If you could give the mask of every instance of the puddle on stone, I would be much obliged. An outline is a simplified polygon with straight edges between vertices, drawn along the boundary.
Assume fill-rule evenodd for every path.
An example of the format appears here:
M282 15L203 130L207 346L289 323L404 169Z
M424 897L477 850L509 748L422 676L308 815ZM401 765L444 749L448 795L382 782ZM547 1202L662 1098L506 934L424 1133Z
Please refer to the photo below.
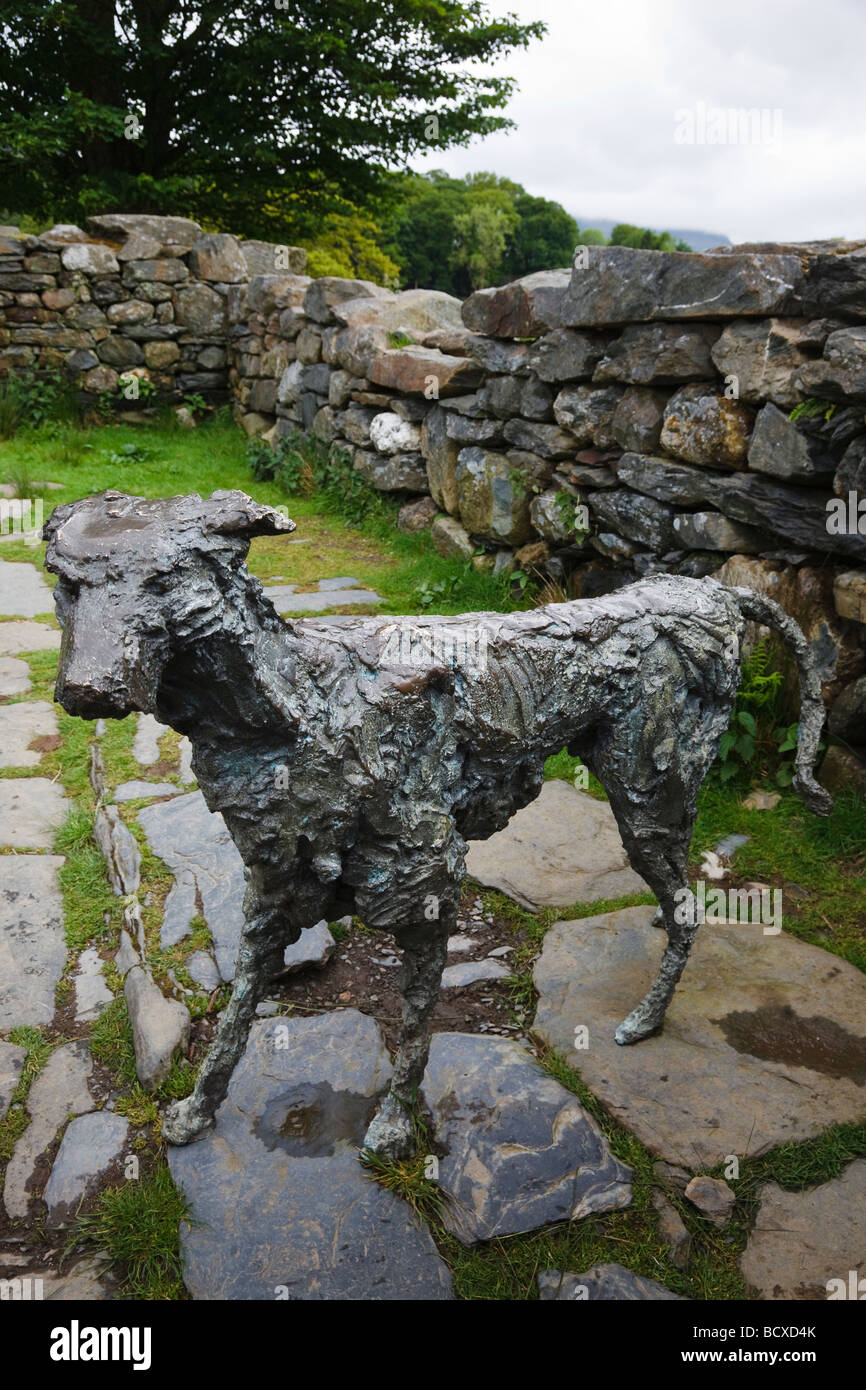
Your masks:
M299 1084L268 1103L263 1113L254 1124L253 1131L269 1150L280 1149L291 1156L304 1157L328 1156L352 1151L360 1147L367 1127L377 1108L378 1098L362 1096L350 1091L334 1091L328 1082Z
M739 1052L749 1054L761 1059L809 1069L837 1078L849 1079L859 1086L866 1084L866 1040L846 1031L831 1019L821 1016L801 1017L788 1005L764 1005L753 1011L733 1012L720 1019L713 1020L722 1030L729 1045Z

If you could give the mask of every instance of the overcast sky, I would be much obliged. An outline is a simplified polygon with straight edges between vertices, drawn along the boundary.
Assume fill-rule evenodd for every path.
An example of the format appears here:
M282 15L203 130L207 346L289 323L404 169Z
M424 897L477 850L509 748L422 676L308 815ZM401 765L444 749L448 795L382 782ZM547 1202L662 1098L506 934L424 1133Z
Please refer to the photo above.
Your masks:
M412 164L423 169L441 166L456 175L484 168L520 181L530 192L557 200L587 226L595 215L660 228L672 226L725 233L734 241L866 235L866 2L859 0L734 0L712 5L695 0L489 0L494 16L511 10L523 21L541 19L548 25L547 37L513 53L499 68L517 77L519 88L507 109L518 128ZM762 108L765 138L755 143L696 143L702 126L708 138L714 109ZM689 135L691 122L695 143L677 143Z

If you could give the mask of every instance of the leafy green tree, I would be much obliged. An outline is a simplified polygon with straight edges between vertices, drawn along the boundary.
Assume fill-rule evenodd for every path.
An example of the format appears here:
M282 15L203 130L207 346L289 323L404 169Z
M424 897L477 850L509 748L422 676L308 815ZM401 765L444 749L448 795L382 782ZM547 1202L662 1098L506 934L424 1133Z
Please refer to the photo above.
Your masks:
M608 244L603 232L599 229L595 228L589 228L579 231L576 240L575 245L604 245Z
M691 247L684 241L674 239L669 232L655 233L648 229L638 227L628 224L619 224L612 229L609 244L635 247L641 249L652 249L666 251L690 251Z
M501 264L505 252L507 237L516 220L510 221L508 210L487 198L477 198L467 202L465 209L456 215L454 223L457 244L453 253L455 265L465 267L472 290L483 288L492 283Z
M530 195L521 189L514 199L514 206L519 220L511 234L501 272L507 281L541 270L568 266L571 262L575 245L579 243L579 231L577 222L561 205L553 201Z
M501 114L515 80L486 71L487 64L543 35L544 24L493 18L481 0L232 0L0 0L0 203L23 213L79 219L89 212L121 209L183 213L242 234L283 238L312 231L324 211L339 209L341 199L367 207L387 183L387 169L407 163L417 152L448 148L514 124Z
M371 219L354 209L327 216L319 234L311 241L305 241L308 273L313 276L334 276L365 279L392 288L398 288L400 279L400 268L380 246L382 231Z

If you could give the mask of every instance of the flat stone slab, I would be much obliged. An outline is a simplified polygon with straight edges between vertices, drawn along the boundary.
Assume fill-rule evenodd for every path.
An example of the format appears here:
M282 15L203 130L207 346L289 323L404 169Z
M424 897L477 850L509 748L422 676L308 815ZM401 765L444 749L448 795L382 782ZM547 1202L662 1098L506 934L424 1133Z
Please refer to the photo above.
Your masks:
M176 878L165 902L160 944L165 947L176 944L189 933L191 920L202 911L213 938L215 957L223 980L232 981L244 918L243 901L245 890L243 863L220 813L210 813L201 792L196 791L145 807L139 812L138 819L152 849L170 868Z
M137 718L132 750L135 759L142 767L147 767L159 761L161 756L158 740L169 731L169 727L160 723L151 713L140 713Z
M97 950L90 946L82 952L78 961L78 969L73 978L76 1008L75 1022L86 1022L94 1020L105 1006L113 1001L114 996L109 988L102 972L103 962Z
M444 1223L465 1245L628 1206L632 1199L631 1170L612 1155L600 1129L574 1096L549 1075L518 1041L453 1033L437 1033L432 1036L429 1062L422 1085L423 1097L432 1114L436 1138L448 1152L439 1162L439 1185L450 1199L444 1211Z
M174 784L149 782L142 780L132 780L118 786L114 791L113 796L115 802L121 803L137 799L150 798L159 798L181 794L181 789Z
M647 1300L682 1301L681 1296L675 1294L653 1279L636 1274L620 1265L614 1263L597 1265L582 1273L576 1274L552 1270L544 1271L537 1276L540 1301L643 1301Z
M0 614L32 619L38 614L53 612L54 606L52 590L40 572L31 564L24 562L18 563L0 559Z
M71 1266L65 1263L61 1272L32 1266L22 1267L16 1270L13 1277L28 1291L25 1297L42 1301L99 1301L117 1298L116 1291L101 1282L106 1277L111 1278L105 1268L109 1258L103 1255L81 1259ZM13 1291L12 1298L17 1296Z
M866 1119L866 979L852 964L787 934L765 935L760 924L702 925L661 1034L625 1048L614 1043L614 1029L645 994L655 976L667 937L652 924L652 907L635 907L582 920L556 923L548 932L533 974L539 997L534 1029L572 1065L605 1106L661 1158L690 1170L705 1171L729 1155L756 1156L780 1144L810 1139L835 1124ZM588 1046L575 1050L575 1028L587 1028Z
M452 1282L427 1229L415 1218L409 1206L368 1178L356 1156L378 1096L388 1084L391 1066L377 1023L353 1009L309 1018L254 1021L246 1051L234 1073L214 1129L186 1148L168 1147L167 1157L175 1183L187 1193L198 1226L181 1225L186 1284L195 1300L423 1300L450 1299Z
M213 958L207 951L199 951L192 954L185 963L187 971L193 980L210 993L221 984L221 976Z
M866 1291L866 1282L857 1292L860 1279L866 1275L866 1158L850 1162L839 1177L809 1191L787 1192L772 1182L759 1189L760 1206L740 1264L744 1280L766 1300L862 1299Z
M307 613L320 612L330 608L351 605L374 605L384 602L383 598L374 591L361 588L333 588L297 593L293 584L264 587L264 594L273 604L278 613Z
M324 968L332 957L337 944L329 928L327 921L323 920L302 931L298 941L286 947L284 954L284 972L289 975L307 967Z
M115 1113L103 1110L78 1116L68 1125L55 1158L44 1194L50 1226L64 1225L74 1218L81 1202L91 1193L100 1180L124 1155L128 1143L130 1128L128 1121Z
M0 1121L5 1116L17 1087L26 1057L26 1049L17 1045L0 1040Z
M62 904L57 874L64 861L64 857L48 855L1 855L0 860L0 1030L7 1031L20 1026L45 1027L51 1023L55 1010L55 989L66 964L66 949L63 929Z
M487 959L479 961L460 962L444 969L441 982L441 988L462 988L478 982L494 981L508 977L512 972L496 960Z
M6 1170L4 1190L4 1203L8 1216L14 1220L26 1218L33 1195L32 1181L38 1160L53 1142L60 1127L70 1115L78 1115L94 1109L87 1082L93 1066L86 1040L64 1044L55 1050L31 1085L27 1100L27 1109L31 1117L29 1125L20 1136Z
M545 782L536 801L516 813L505 828L485 841L470 841L466 861L467 873L489 888L497 888L529 910L609 899L647 891L647 884L631 869L610 806L585 794L558 778Z
M58 732L56 707L45 701L28 701L0 706L0 767L19 767L26 768L38 766L43 753L28 747L33 740L45 736L56 736Z
M68 807L60 785L45 778L0 778L0 844L16 849L38 849L51 847L55 830L61 826L66 818Z
M29 621L0 622L0 655L13 655L23 652L42 650L59 650L62 636L61 632L42 623Z
M25 694L31 687L30 668L26 662L11 656L1 656L0 661L0 697L7 697Z

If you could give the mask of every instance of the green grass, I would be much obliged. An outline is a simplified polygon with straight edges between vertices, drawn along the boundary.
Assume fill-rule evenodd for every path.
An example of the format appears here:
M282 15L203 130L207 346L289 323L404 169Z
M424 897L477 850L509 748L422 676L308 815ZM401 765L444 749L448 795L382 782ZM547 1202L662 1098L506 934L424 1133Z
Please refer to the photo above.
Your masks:
M18 1139L30 1120L25 1104L32 1082L47 1062L54 1046L37 1027L19 1027L11 1030L8 1036L10 1042L25 1049L26 1055L21 1073L10 1103L10 1108L0 1123L0 1162L5 1164L11 1156Z
M310 542L298 546L285 536L257 538L250 547L249 570L261 579L306 585L337 574L352 574L365 587L375 588L386 601L373 611L390 614L420 612L426 588L442 585L442 598L435 609L444 613L509 609L528 606L529 597L512 598L508 581L477 572L471 566L443 558L433 547L428 533L410 537L395 530L397 502L376 493L374 509L364 521L354 525L334 513L334 499L318 494L288 498L277 481L256 481L246 457L247 438L233 424L212 421L192 431L168 432L157 428L118 424L84 430L67 427L53 431L35 431L0 441L0 482L26 471L29 476L64 484L63 489L46 494L46 517L52 507L110 487L148 498L239 487L262 503L287 506L298 527L292 538ZM2 558L42 565L45 546L16 541L3 544ZM137 456L123 454L129 448L137 448Z
M189 1221L189 1204L173 1184L167 1165L161 1163L138 1181L126 1181L119 1187L104 1191L98 1198L93 1213L77 1218L67 1245L67 1251L82 1244L106 1253L111 1265L117 1266L122 1277L121 1296L130 1299L159 1301L183 1298L185 1293L182 1281L183 1261L179 1246L180 1222Z

